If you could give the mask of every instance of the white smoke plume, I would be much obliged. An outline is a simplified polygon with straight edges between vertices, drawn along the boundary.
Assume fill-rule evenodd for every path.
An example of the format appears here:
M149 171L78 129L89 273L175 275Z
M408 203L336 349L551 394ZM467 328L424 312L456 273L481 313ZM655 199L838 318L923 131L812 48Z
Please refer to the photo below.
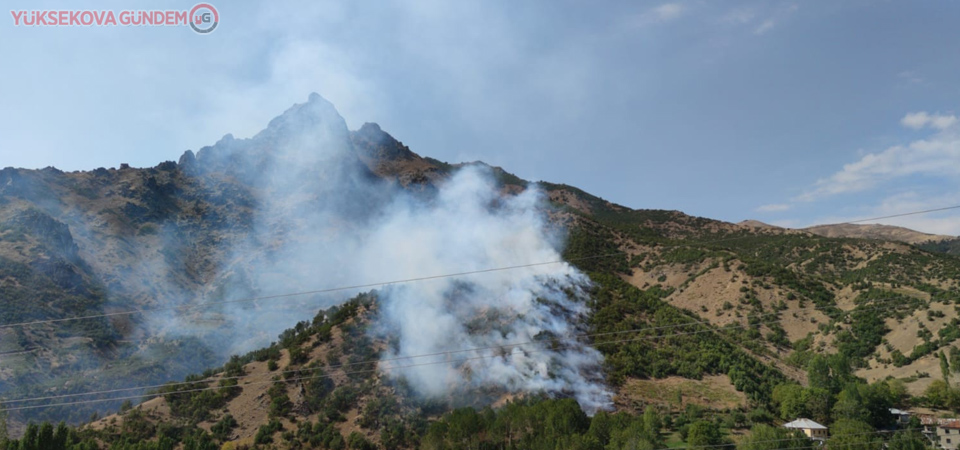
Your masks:
M379 333L396 339L397 345L383 357L390 359L443 352L455 352L445 357L421 358L386 363L385 367L411 365L388 373L405 377L421 393L438 396L470 388L501 388L511 392L570 393L590 412L609 406L610 394L596 379L602 358L597 351L568 337L583 331L576 326L587 314L584 289L589 279L565 263L498 271L393 286L382 293ZM399 202L391 206L383 220L367 237L365 247L358 256L370 273L391 273L400 278L518 266L532 263L561 260L555 236L550 234L539 208L544 204L539 190L529 189L515 197L502 197L489 174L475 167L463 168L441 187L438 196L429 206L418 202ZM557 349L549 348L550 337L566 337ZM539 345L496 347L534 341Z
M438 184L436 192L425 194L406 191L376 178L358 159L345 124L332 105L314 94L308 103L294 106L252 139L227 138L197 153L198 178L219 171L253 186L256 199L249 237L230 251L229 264L222 268L217 287L208 292L210 300L229 300L253 296L415 278L561 260L562 237L546 222L543 196L534 186L517 195L502 195L490 172L477 165L466 166ZM392 342L383 359L482 348L438 358L380 363L386 374L406 380L417 392L432 398L477 389L507 393L530 392L574 396L588 413L609 407L611 394L602 383L600 352L568 336L584 332L588 278L567 263L561 263L392 285L380 291L379 311L370 332ZM319 308L342 302L355 291L276 302L228 305L215 312L231 320L233 331L224 347L232 353L256 348ZM157 330L190 329L178 318L166 317L154 325ZM426 362L440 363L395 370L388 367ZM538 344L494 348L533 341ZM547 345L554 336L561 345Z

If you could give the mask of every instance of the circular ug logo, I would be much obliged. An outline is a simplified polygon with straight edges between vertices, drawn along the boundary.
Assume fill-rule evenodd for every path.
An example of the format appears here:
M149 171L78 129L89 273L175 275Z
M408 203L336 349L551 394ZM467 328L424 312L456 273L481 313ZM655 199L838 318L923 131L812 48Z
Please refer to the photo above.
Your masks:
M201 3L196 5L190 10L188 18L190 25L195 32L202 34L210 33L216 29L219 21L219 16L216 8L209 4L205 3Z

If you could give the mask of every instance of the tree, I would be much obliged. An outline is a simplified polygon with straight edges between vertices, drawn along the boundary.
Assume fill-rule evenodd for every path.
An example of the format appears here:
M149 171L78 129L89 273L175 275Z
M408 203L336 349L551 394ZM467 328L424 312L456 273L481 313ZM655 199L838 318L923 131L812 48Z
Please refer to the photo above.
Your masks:
M949 367L949 363L944 352L941 350L939 353L939 360L942 376L945 382L949 387L949 374L950 372Z
M949 357L950 367L953 373L960 373L960 349L952 345L949 350Z
M915 430L906 430L898 432L892 437L888 443L888 450L926 450L926 438Z
M348 448L355 450L376 450L376 446L371 442L362 434L356 431L354 431L348 436L347 440Z
M711 446L719 445L723 443L723 437L719 428L714 422L703 420L699 420L691 424L688 432L687 441L688 446L692 447Z
M894 404L894 395L889 386L884 382L876 382L869 385L861 383L851 383L838 395L836 403L833 408L834 418L839 419L851 419L864 421L873 428L885 428L892 424L893 418L889 411Z
M830 422L831 416L831 409L833 405L834 398L829 390L817 388L809 388L804 391L804 402L809 418L821 423L826 423Z
M564 399L555 402L543 403L550 406L547 418L547 423L546 430L548 434L559 435L572 433L577 434L581 434L587 431L590 425L590 418L585 414L576 400L572 399Z
M53 435L53 444L52 448L58 449L67 448L67 444L70 437L70 429L65 422L61 421L56 428Z
M606 447L607 450L652 450L662 447L663 443L659 441L654 437L654 433L647 429L645 425L642 417L631 418L625 414L618 414L614 416L615 422L621 422L614 424L609 444Z
M933 380L924 391L924 395L931 406L939 408L946 407L950 396L950 389L946 382L939 380Z
M883 446L883 442L875 432L875 429L867 423L863 421L853 419L841 418L833 423L831 430L832 436L828 442L830 450L881 450Z
M823 356L818 354L811 358L808 364L808 379L810 387L824 389L831 391L833 390L834 384L830 374L830 366L828 360Z
M842 391L841 390L833 409L833 414L836 419L845 419L858 420L864 417L868 414L859 390L857 385L850 385Z
M909 397L906 385L903 380L897 379L891 379L885 381L890 390L891 397L894 403L894 406L901 407L905 406L906 401ZM951 365L951 368L956 369L956 366Z
M53 450L55 445L54 438L54 426L49 422L45 422L41 425L36 442L36 448L40 450Z
M644 429L654 437L657 442L660 438L660 430L662 426L661 420L659 415L652 405L648 405L643 414L643 421Z
M737 450L797 450L810 448L810 440L801 432L780 427L774 427L763 424L752 426L750 435L743 438L737 446ZM900 449L903 450L913 450L911 449Z
M600 411L592 418L587 434L595 438L599 442L601 446L605 446L609 443L614 426L614 422L610 414L604 411Z
M868 385L858 384L858 388L861 393L861 397L867 411L865 419L869 424L875 428L882 429L887 428L893 425L895 419L889 410L896 404L896 396L887 382L883 381L878 381Z
M467 407L454 410L446 419L448 428L446 433L449 440L456 448L473 448L472 444L480 432L483 426L480 415L472 408ZM351 439L348 436L348 445Z
M219 446L214 441L210 435L202 430L198 430L196 433L188 435L183 441L183 450L218 450Z
M0 409L0 450L4 450L7 448L7 444L9 440L9 435L7 423L7 415L5 410Z
M785 383L775 387L772 394L772 398L775 404L779 405L780 415L781 419L789 421L801 417L805 417L809 416L804 394L806 390L800 385L792 383Z

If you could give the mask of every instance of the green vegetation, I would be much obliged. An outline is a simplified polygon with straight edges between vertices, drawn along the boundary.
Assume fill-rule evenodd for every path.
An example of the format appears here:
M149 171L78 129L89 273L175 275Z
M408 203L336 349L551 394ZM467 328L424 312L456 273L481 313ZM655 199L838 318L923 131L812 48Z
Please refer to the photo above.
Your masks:
M591 418L586 416L574 400L536 400L512 402L497 410L488 409L477 411L471 408L463 408L452 411L429 425L419 448L440 450L449 449L475 449L488 448L544 450L564 449L608 449L659 448L665 446L659 417L653 409L640 417L622 413L612 415L602 412Z
M780 427L775 427L764 424L758 424L751 428L750 434L742 439L737 446L737 450L798 450L810 448L810 440L801 432Z
M590 321L596 333L610 333L618 331L648 328L652 330L617 337L618 341L630 338L637 340L604 345L602 338L593 343L605 355L608 366L608 379L617 385L628 377L647 377L660 378L673 375L696 379L708 374L727 374L737 389L746 393L749 399L760 404L766 403L774 386L784 381L783 375L774 368L760 362L738 346L734 338L744 331L737 328L712 331L709 326L693 324L699 319L663 301L662 297L668 293L656 287L642 291L613 276L600 274L591 274L597 286L592 293L592 307L594 311ZM681 327L657 331L656 327ZM678 329L686 334L677 334Z
M920 248L932 252L937 252L960 256L960 237L955 239L949 239L940 241L923 243L918 246Z

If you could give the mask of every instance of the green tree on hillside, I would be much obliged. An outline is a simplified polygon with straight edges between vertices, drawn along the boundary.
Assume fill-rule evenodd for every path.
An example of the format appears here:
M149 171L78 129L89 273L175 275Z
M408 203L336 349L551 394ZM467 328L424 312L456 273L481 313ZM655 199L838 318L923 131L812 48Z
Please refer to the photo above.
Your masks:
M713 422L705 420L699 420L691 424L688 432L687 441L688 446L692 447L713 446L723 444L724 440L722 433L718 426Z
M893 418L889 412L895 401L893 393L886 382L876 382L869 385L861 383L850 383L837 397L837 401L833 408L834 418L838 420L845 419L862 421L874 428L884 428L892 425Z
M848 383L856 381L856 377L852 373L850 361L845 355L837 353L829 356L819 355L814 355L810 360L807 367L808 375L809 387L814 388L825 389L835 394L840 392Z
M939 353L939 362L943 379L945 383L949 386L950 382L949 377L950 370L949 369L949 363L945 354L942 350Z
M960 373L960 350L955 346L950 346L949 351L949 359L951 371L955 373Z
M827 390L822 388L806 388L794 383L784 383L776 387L772 394L773 404L779 408L781 419L789 421L801 417L807 417L822 423L829 423L831 416L831 411L834 401L833 395Z
M653 406L647 406L643 415L643 419L644 429L653 437L655 442L660 440L660 430L662 426L662 422L660 416L654 408Z
M7 414L5 410L0 409L0 450L4 450L7 448L7 444L9 440L9 435L7 423Z
M915 429L913 430L905 430L898 432L889 440L887 450L927 450L927 439Z
M804 435L801 432L780 427L775 427L763 424L759 424L752 427L749 435L743 438L737 446L737 450L795 450L806 449L810 447L810 440ZM901 449L904 450L913 450L911 449Z
M881 450L883 447L883 440L875 433L875 429L867 423L863 421L852 419L842 418L833 423L831 430L831 437L828 442L831 450Z

